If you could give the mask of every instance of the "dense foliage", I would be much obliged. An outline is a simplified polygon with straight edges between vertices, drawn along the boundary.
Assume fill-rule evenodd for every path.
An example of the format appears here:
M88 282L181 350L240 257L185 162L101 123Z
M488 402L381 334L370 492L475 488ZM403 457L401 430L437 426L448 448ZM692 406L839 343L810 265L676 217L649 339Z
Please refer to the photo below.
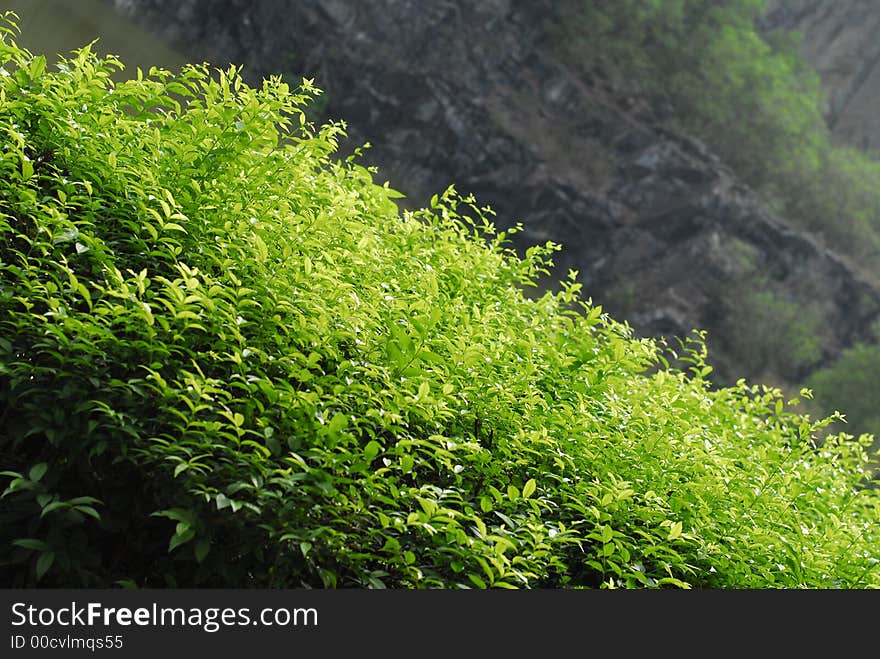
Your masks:
M490 211L448 190L419 212L398 212L395 192L353 159L332 158L341 125L311 126L301 113L314 91L307 80L296 90L274 77L257 89L244 84L235 68L214 72L192 65L175 74L160 70L117 85L109 75L120 63L83 50L53 66L15 46L13 25L5 25L0 59L0 452L4 489L0 503L0 562L7 586L462 587L866 587L880 584L877 490L863 487L864 443L831 436L819 449L813 440L826 424L795 413L777 390L746 384L713 391L700 336L676 355L687 370L667 366L668 349L632 334L582 297L574 279L533 301L521 289L548 268L555 245L538 246L520 259L493 228Z
M877 376L880 371L880 346L875 345L857 344L843 353L838 361L831 366L815 373L810 377L808 384L813 388L817 402L823 405L825 409L846 410L847 421L854 427L869 428L880 428L880 383Z

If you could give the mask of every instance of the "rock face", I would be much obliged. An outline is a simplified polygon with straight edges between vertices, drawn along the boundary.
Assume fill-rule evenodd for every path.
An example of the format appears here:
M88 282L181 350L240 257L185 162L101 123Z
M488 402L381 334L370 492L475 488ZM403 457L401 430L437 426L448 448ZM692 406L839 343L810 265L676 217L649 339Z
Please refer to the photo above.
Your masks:
M791 386L856 340L866 339L880 309L880 293L836 256L771 213L700 143L665 128L638 99L629 98L598 72L579 71L559 59L546 26L556 3L548 1L460 0L427 3L414 0L299 0L295 3L249 0L108 0L121 12L144 21L194 58L216 63L241 62L252 80L272 72L311 77L327 92L326 116L346 119L352 144L373 143L365 157L416 207L451 183L495 209L500 227L523 222L519 246L552 240L565 246L556 260L560 275L577 268L589 296L644 335L683 336L696 327L708 330L710 355L722 383L744 376ZM819 341L791 355L792 325L810 321Z
M872 0L769 0L765 21L766 29L795 30L803 34L803 55L819 73L827 97L826 118L838 141L873 153L880 157L880 41L880 4Z

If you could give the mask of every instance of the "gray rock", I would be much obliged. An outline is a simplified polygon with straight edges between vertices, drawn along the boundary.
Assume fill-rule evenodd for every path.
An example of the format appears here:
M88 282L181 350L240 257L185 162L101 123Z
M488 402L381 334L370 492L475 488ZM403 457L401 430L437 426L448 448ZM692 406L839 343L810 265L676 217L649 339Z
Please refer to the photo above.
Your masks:
M825 112L828 123L839 143L846 144L880 155L880 35L880 3L872 0L769 0L763 27L768 31L775 29L796 30L803 35L803 54L819 74L827 98Z

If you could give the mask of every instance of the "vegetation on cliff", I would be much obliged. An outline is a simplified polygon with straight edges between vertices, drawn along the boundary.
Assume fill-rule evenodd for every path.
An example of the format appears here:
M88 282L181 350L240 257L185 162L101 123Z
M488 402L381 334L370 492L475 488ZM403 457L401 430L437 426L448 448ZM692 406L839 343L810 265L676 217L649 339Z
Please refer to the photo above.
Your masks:
M630 84L651 96L658 107L666 107L670 118L707 142L744 180L771 200L787 216L825 234L827 240L858 260L876 266L880 252L880 166L858 151L833 147L820 110L822 101L817 75L799 54L799 34L776 31L765 37L756 28L756 20L764 11L766 0L737 0L721 3L710 0L626 0L610 3L572 1L566 11L568 37L564 43L576 57L601 58L626 73Z
M491 224L491 212L447 189L421 211L399 213L391 190L353 158L332 157L342 125L311 126L302 113L314 91L307 80L294 90L278 77L250 88L234 69L213 72L191 65L176 74L158 69L119 84L109 77L120 62L82 50L54 65L15 46L13 23L6 23L0 55L0 449L4 487L0 501L0 559L7 586L448 587L866 587L878 585L879 491L864 487L865 443L834 435L817 447L815 439L829 421L801 416L777 390L747 384L712 390L700 337L677 354L685 370L668 366L669 350L632 333L582 297L575 279L533 301L521 291L547 268L556 245L536 246L520 259Z
M780 31L761 34L756 21L765 12L766 0L733 0L721 3L710 0L622 0L618 2L571 0L563 5L564 27L559 42L567 57L613 73L621 84L650 99L655 109L667 120L705 141L739 176L766 199L774 209L824 242L873 282L880 281L880 164L856 149L834 146L821 113L823 101L816 72L801 58L799 34ZM787 354L781 375L814 370L822 361L809 319L791 324L780 305L767 303L743 308L751 330L740 356L747 363L757 355ZM851 432L880 431L875 414L865 414L860 410L878 403L877 387L848 388L854 398L843 398L831 384L844 369L862 381L872 380L871 362L855 362L851 356L836 364L827 365L810 379L822 404L840 406L852 423ZM779 348L780 324L802 335L797 347ZM749 290L749 299L757 300L765 293ZM766 322L767 314L777 318L777 322Z

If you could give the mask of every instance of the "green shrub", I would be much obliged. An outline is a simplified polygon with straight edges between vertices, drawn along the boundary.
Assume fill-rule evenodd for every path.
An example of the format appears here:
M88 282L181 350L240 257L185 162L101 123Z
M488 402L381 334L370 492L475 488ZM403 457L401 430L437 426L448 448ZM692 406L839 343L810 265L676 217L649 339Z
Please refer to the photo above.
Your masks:
M491 212L449 189L420 211L398 213L395 192L352 158L332 158L342 125L311 126L302 115L313 89L307 80L296 90L274 77L255 90L232 69L212 73L204 66L188 66L178 74L157 70L118 85L108 76L120 63L96 57L86 48L51 68L14 44L14 26L4 24L0 65L0 454L3 458L0 557L6 586L446 587L866 587L880 584L876 490L858 488L867 457L860 443L833 436L818 449L812 438L829 423L794 414L778 391L745 384L712 391L701 339L679 355L680 369L664 366L664 351L582 299L574 278L534 301L521 291L549 268L556 245L535 246L520 259L491 224Z
M821 358L821 351L818 338L819 320L818 314L813 310L786 299L768 289L747 291L739 309L740 315L736 322L736 342L734 353L740 357L751 372L778 373L792 381L797 381L805 377Z
M807 383L815 390L815 400L825 409L836 409L844 413L848 426L848 432L871 433L877 435L880 431L880 381L877 374L880 373L880 346L873 344L858 344L844 352L838 360L831 366L813 373Z

